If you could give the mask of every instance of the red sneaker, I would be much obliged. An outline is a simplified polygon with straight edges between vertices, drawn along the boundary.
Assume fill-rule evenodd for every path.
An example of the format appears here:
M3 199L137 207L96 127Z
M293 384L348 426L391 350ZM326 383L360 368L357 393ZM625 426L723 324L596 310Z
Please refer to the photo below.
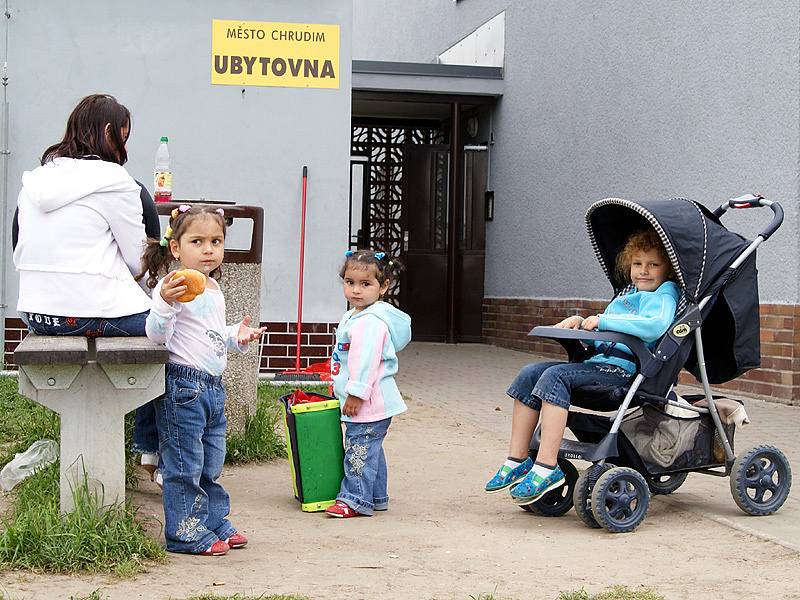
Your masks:
M204 551L198 552L196 554L204 556L221 556L226 554L229 550L229 545L225 541L221 540L217 540L211 547Z
M237 532L230 536L226 541L228 545L231 549L235 549L242 548L247 545L248 541L245 536Z
M341 500L337 500L334 504L328 507L325 512L328 516L340 518L348 518L352 517L363 516Z

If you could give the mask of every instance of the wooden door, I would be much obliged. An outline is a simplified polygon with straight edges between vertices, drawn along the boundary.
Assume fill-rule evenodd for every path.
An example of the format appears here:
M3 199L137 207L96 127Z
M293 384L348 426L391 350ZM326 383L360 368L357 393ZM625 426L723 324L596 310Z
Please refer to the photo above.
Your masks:
M403 250L401 256L407 268L401 278L400 294L401 308L412 316L413 339L420 341L447 341L448 311L447 266L448 260L448 214L449 147L445 145L405 145L404 149L403 168L403 201L402 222Z
M482 304L484 292L485 246L485 216L488 156L486 151L466 151L464 155L464 177L463 196L459 205L458 223L459 227L455 282L456 288L453 306L455 313L455 326L454 339L458 342L480 342L482 331Z

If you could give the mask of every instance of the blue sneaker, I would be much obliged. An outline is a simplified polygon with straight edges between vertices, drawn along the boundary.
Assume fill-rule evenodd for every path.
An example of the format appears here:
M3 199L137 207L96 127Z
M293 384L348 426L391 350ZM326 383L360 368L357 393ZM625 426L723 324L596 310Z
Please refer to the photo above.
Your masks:
M533 468L533 462L529 456L527 459L514 468L510 468L504 464L490 480L485 484L485 491L488 493L496 493L514 484L524 477Z
M543 478L531 470L522 481L510 490L511 497L516 504L523 506L534 503L548 492L557 488L565 483L565 475L558 465L547 477Z

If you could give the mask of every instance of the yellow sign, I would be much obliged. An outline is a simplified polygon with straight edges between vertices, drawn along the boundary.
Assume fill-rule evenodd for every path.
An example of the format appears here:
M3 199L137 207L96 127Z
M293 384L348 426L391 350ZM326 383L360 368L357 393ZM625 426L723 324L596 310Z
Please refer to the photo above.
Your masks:
M339 88L339 71L340 29L338 25L216 20L212 21L211 84L323 88Z

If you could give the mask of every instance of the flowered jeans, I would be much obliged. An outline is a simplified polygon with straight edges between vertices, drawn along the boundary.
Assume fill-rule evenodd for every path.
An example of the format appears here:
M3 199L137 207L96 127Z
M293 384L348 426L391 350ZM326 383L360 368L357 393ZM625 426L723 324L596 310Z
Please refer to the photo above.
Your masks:
M365 423L345 422L344 476L337 499L342 501L361 514L372 515L374 510L384 510L388 509L387 472L387 465L382 445L392 418L388 418L377 422Z
M221 378L185 366L168 363L165 393L154 401L160 442L160 460L162 467L166 546L168 551L195 553L204 551L219 539L225 540L237 531L227 519L230 508L229 495L218 481L221 474L226 450L225 390Z

